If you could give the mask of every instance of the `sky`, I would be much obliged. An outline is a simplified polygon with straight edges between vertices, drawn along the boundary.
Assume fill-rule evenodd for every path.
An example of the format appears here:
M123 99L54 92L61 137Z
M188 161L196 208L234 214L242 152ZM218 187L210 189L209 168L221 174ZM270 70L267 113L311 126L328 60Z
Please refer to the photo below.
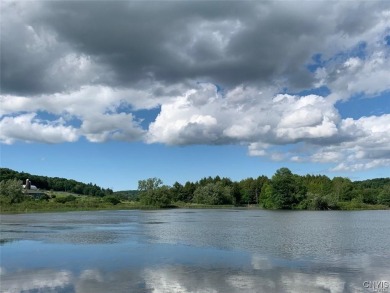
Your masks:
M109 1L1 1L0 141L1 166L38 175L68 178L116 190L137 189L138 180L154 177L161 178L165 184L198 180L203 177L218 175L236 180L263 175L270 177L282 166L297 174L323 174L330 177L341 176L357 180L390 176L390 1Z

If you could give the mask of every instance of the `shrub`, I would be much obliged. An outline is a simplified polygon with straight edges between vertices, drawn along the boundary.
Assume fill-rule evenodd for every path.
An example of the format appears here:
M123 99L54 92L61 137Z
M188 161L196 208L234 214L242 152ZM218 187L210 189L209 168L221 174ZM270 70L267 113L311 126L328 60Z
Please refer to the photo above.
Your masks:
M72 195L67 195L69 196L63 197L55 198L55 201L59 203L64 203L76 201L76 197Z
M111 205L116 205L120 203L122 201L116 196L108 195L110 196L105 196L104 199L104 201L113 204Z

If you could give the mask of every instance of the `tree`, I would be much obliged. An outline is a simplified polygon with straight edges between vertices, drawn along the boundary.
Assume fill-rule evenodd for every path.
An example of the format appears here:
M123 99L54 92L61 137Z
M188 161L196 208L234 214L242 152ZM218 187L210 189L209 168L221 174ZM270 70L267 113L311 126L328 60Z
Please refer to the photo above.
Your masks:
M234 203L234 200L231 186L223 186L222 182L220 181L216 183L209 183L204 186L199 186L195 191L193 200L195 203L202 204L216 205L223 204L230 204Z
M186 192L185 194L183 185L178 182L175 182L172 187L171 189L172 193L172 200L175 201L186 201Z
M138 189L140 193L140 200L143 204L158 207L166 207L170 205L172 198L172 194L171 189L167 186L161 186L163 183L161 179L157 178L149 178L145 180L138 180Z
M5 180L0 182L0 195L8 199L10 204L22 202L25 198L25 197L22 190L22 181L15 179L8 179L10 180Z
M163 183L161 179L154 177L155 178L150 178L143 180L139 180L138 183L138 190L141 192L147 191L154 190L158 189Z
M233 202L235 205L239 205L241 201L241 197L240 188L238 182L233 182L231 188L233 198Z
M255 179L251 178L244 179L239 182L241 203L244 204L258 204L260 201L260 196L261 190L264 184L270 180L265 176L259 176L259 177Z
M350 179L341 177L335 177L332 179L333 191L336 197L337 201L348 201L352 199L351 192L353 188L353 185Z
M388 205L390 208L390 184L385 186L384 187L383 189L378 196L378 202L379 204Z
M265 183L262 187L260 194L260 202L259 200L260 205L267 209L272 209L277 208L274 204L272 197L273 190L271 184L269 183Z
M197 187L196 186L194 183L187 181L184 186L182 191L183 193L183 195L182 196L185 202L191 202L193 198L194 194L195 191Z
M307 190L300 179L300 176L295 175L287 168L279 168L276 172L272 178L271 182L272 192L270 199L270 203L274 208L279 209L289 209L293 208L301 201L305 198Z

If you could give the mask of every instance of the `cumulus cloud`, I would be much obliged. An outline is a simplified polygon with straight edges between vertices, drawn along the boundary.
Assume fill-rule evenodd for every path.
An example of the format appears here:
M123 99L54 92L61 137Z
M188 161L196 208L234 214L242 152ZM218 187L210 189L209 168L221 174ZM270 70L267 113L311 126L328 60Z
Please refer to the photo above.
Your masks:
M316 72L317 81L317 85L326 85L331 91L330 98L336 100L340 99L345 100L356 94L363 94L367 97L372 97L377 95L390 89L390 82L388 77L390 65L389 45L386 40L390 32L390 10L388 6L382 11L376 11L377 19L371 26L368 26L352 39L353 41L350 46L343 49L336 55L324 61L324 66L319 67Z
M339 64L334 68L319 68L317 74L319 76L321 85L327 85L332 92L331 96L328 98L335 100L347 100L352 96L358 94L363 94L367 97L373 97L383 92L389 91L390 87L389 71L390 65L390 57L388 48L383 48L383 50L378 50L373 52L364 58L354 57L349 57L346 61Z
M304 65L311 60L312 55L320 53L327 59L363 41L370 41L383 35L388 23L389 4L383 2L333 3L318 1L297 5L281 1L256 2L215 2L211 3L194 1L174 2L142 2L100 1L96 3L85 1L32 1L3 3L2 28L2 51L1 55L3 90L18 94L40 93L67 90L91 83L115 86L131 86L140 81L149 80L158 81L166 84L181 83L187 80L206 80L229 87L247 84L262 86L281 82L283 87L304 88L310 87L314 79ZM357 17L363 13L365 18Z
M81 126L80 130L86 137L89 141L94 142L101 142L106 141L110 139L118 140L131 141L138 139L143 133L143 131L134 121L132 114L118 113L120 114L101 115L103 114L94 115L93 119L84 120Z
M268 156L274 160L310 161L325 163L339 163L332 170L344 170L354 171L389 165L390 145L389 115L363 117L357 120L350 118L342 119L333 104L327 99L318 95L296 96L285 94L277 94L273 98L253 88L238 87L223 95L218 92L215 86L208 84L200 84L197 89L192 89L184 95L162 105L160 114L150 126L147 136L147 141L151 143L158 142L174 145L201 144L244 143L248 145L249 154L253 156ZM302 157L302 146L286 151L277 146L297 144L302 142L306 149ZM240 95L247 98L240 100ZM206 94L209 98L205 99Z
M4 117L0 122L0 141L10 144L17 140L32 142L58 143L65 142L75 142L79 137L77 129L70 126L64 126L64 121L61 119L48 123L40 120L36 118L37 115L33 113L17 115L16 117Z
M20 136L20 129L14 127L10 120L23 121L25 126L29 117L35 117L38 111L44 111L59 117L63 124L69 124L61 126L72 130L82 136L93 142L101 142L111 139L115 139L129 141L139 140L145 131L140 127L140 121L135 118L133 114L124 112L120 110L121 107L146 108L152 108L158 105L156 101L166 98L162 95L157 98L149 98L151 95L150 90L126 89L114 89L103 86L86 86L77 91L69 93L63 93L43 95L31 97L5 95L0 97L0 101L2 105L0 112L4 117L0 121L2 128L2 140L9 143L16 139L24 139ZM41 119L39 124L37 121L33 122L43 128L45 123L51 125L57 121L43 121ZM71 126L73 119L81 120L81 126L78 128ZM35 138L34 141L50 142L50 140L42 139L40 135L30 135ZM70 136L67 141L73 141L77 140L74 136ZM13 119L8 116L16 113L20 114ZM65 137L70 133L61 133ZM58 128L58 133L60 136L60 129ZM53 142L63 142L61 140ZM29 132L26 128L25 133ZM22 114L26 112L30 114Z
M1 29L1 74L2 93L30 95L74 90L85 84L98 83L111 78L111 72L105 65L96 61L93 57L82 52L78 52L73 49L71 44L61 41L56 32L39 21L41 11L45 5L41 2L10 1L2 3L2 16L0 21Z
M162 105L161 110L155 122L151 123L148 134L148 142L163 142L169 144L183 144L206 143L213 144L243 142L281 143L292 143L301 140L319 139L334 136L337 132L336 124L339 120L339 116L335 108L322 97L313 95L299 97L286 94L281 95L269 96L270 92L259 92L254 88L241 86L224 95L218 93L216 87L211 84L200 84L198 88L191 90L184 95ZM240 95L247 98L240 101ZM209 99L204 99L204 95L208 95Z
M332 169L335 171L357 171L384 166L390 166L390 114L385 114L380 116L363 117L357 120L354 120L350 118L344 120L341 129L345 131L347 129L355 132L351 133L356 138L352 141L348 141L336 146L330 146L326 149L342 154L343 160Z
M360 170L390 165L388 114L357 118L341 117L335 105L337 101L351 99L359 95L374 97L390 91L389 67L390 4L384 1L342 2L315 1L303 4L277 1L257 2L220 2L186 1L182 2L64 1L9 1L2 3L1 32L1 78L0 139L4 144L18 141L56 143L77 141L81 136L94 143L112 140L134 141L143 140L149 143L163 143L172 145L211 144L241 144L248 147L248 155L269 157L274 160L308 161L334 164L333 170ZM135 111L162 108L155 120L145 127ZM328 95L309 94L320 86L330 91Z

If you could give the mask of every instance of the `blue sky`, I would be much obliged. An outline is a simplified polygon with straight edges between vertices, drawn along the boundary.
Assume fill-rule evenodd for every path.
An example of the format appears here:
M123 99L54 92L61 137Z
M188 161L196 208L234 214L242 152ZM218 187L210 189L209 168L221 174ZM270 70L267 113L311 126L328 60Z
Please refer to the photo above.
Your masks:
M342 1L338 2L316 1L312 3L271 1L267 2L153 2L9 1L1 3L1 95L0 122L1 166L40 175L63 177L96 184L116 190L136 189L138 180L157 176L167 184L197 180L206 176L224 176L236 180L263 175L271 177L278 168L287 167L297 174L324 174L330 177L343 176L356 180L390 176L390 19L390 3L381 1L359 2Z

